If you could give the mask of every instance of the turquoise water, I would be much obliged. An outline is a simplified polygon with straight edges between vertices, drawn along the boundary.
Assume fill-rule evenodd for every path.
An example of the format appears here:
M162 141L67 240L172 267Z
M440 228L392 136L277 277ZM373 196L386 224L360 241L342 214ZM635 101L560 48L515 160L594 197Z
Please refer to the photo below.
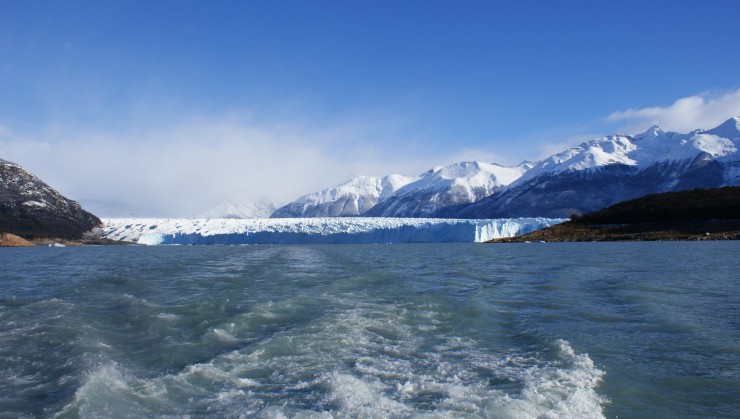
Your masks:
M191 416L248 417L739 417L740 405L740 242L685 243L661 243L354 245L289 246L111 247L0 249L0 416L121 417Z

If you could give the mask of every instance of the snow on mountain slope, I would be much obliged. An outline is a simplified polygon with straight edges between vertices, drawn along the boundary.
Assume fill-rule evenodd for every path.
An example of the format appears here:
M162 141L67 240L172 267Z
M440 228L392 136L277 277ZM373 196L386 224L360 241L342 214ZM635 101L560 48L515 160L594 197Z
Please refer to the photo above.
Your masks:
M638 147L633 154L641 169L657 162L676 161L683 161L695 158L698 154L705 153L714 159L730 155L737 151L737 145L731 140L716 134L699 130L686 134L662 131L659 127L654 126L644 133L634 136L633 143Z
M263 201L254 202L245 200L235 199L229 199L217 206L196 216L196 218L215 218L238 219L269 218L272 213L279 207L273 202Z
M557 173L565 171L585 170L612 164L636 165L636 161L629 157L629 153L634 151L638 148L630 141L629 137L621 135L604 137L585 143L549 157L538 163L513 183L522 183L546 173Z
M478 242L504 237L512 237L565 221L561 219L528 218L524 219L474 220L348 217L336 218L263 219L105 219L102 231L105 238L128 241L151 245L162 244L224 244L228 245L249 244L308 244L389 243Z
M727 138L733 140L737 146L740 139L740 116L736 116L729 119L715 128L706 131L707 134L715 135L723 138Z
M395 174L382 177L361 176L350 179L349 181L335 187L305 195L273 212L272 218L310 217L327 217L356 216L361 215L371 208L380 200L384 199L398 189L417 179Z
M493 194L522 176L533 164L528 162L512 167L506 167L499 165L473 161L456 163L451 165L435 168L422 175L420 179L397 190L364 214L368 216L397 217L411 217L444 216L449 208L472 203Z
M593 140L547 158L536 165L519 179L515 184L521 184L545 174L554 174L566 171L595 169L609 165L620 164L644 169L656 163L688 161L705 152L714 159L737 154L740 135L738 126L740 118L734 117L717 127L709 131L698 130L685 134L664 131L655 125L646 131L633 137L624 135L613 135Z
M614 135L592 140L543 160L501 192L462 209L451 216L463 218L489 218L513 216L539 216L560 217L598 210L618 202L652 193L736 185L740 182L740 118L734 117L712 130L696 130L686 134L662 131L657 125L636 136Z

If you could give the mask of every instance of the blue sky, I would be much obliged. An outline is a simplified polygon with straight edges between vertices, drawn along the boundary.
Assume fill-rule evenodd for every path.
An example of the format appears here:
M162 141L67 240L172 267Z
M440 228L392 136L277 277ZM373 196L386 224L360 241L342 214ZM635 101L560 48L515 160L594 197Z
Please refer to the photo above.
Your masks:
M115 202L140 215L188 215L225 197L289 201L301 194L337 184L353 175L416 174L434 165L473 159L513 164L523 159L535 160L586 139L615 132L633 133L655 123L677 131L704 128L740 113L739 1L456 1L65 1L0 0L0 157L15 160L77 200Z

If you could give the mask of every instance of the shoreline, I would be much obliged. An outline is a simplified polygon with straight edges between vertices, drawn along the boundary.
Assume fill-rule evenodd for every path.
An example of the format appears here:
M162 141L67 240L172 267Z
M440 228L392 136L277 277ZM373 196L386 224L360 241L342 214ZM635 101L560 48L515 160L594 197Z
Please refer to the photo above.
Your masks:
M41 247L58 245L69 246L104 246L139 245L136 243L109 239L97 237L76 239L56 238L30 238L28 239L9 233L0 232L0 247Z

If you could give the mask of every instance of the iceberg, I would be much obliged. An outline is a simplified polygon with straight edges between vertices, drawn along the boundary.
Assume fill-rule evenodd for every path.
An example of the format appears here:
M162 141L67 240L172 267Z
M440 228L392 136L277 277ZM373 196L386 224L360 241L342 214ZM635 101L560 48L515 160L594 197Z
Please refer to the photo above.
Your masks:
M566 219L536 218L483 219L383 218L346 217L340 218L231 219L103 219L102 234L104 238L133 242L145 245L213 245L280 244L424 243L484 242L492 239L516 236L563 222Z

